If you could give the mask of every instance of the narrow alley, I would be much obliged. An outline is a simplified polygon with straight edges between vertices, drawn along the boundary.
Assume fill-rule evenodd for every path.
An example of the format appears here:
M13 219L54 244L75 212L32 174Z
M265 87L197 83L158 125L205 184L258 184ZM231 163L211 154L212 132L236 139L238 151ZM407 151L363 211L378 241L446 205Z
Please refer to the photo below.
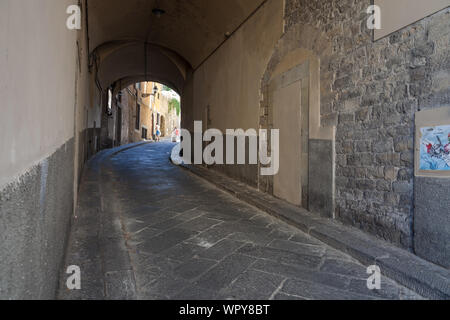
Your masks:
M181 320L190 315L179 308L187 301L202 301L204 309L227 300L247 311L246 301L263 301L278 310L266 314L277 320L285 310L297 317L297 311L313 300L450 300L450 0L13 0L0 0L0 300L115 301L149 301L145 308L166 312Z
M382 278L382 290L371 291L367 287L367 268L346 255L297 230L257 209L242 202L170 162L169 157L174 144L164 142L125 147L123 151L111 150L96 157L82 179L77 219L73 227L66 264L82 266L82 290L70 291L65 287L66 275L61 281L60 299L159 299L205 300L214 299L260 300L277 299L420 299L418 295L386 278Z

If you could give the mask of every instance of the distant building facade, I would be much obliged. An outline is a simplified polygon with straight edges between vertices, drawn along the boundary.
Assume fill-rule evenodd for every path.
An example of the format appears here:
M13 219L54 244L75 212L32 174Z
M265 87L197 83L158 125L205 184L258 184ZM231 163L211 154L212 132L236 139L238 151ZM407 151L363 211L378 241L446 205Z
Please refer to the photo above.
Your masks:
M105 117L108 124L106 143L102 148L108 148L143 141L155 140L157 128L160 128L162 137L170 137L175 128L180 128L181 119L180 104L180 98L178 94L161 84L153 82L142 82L129 86L122 90L112 97L112 92L108 94L108 105Z

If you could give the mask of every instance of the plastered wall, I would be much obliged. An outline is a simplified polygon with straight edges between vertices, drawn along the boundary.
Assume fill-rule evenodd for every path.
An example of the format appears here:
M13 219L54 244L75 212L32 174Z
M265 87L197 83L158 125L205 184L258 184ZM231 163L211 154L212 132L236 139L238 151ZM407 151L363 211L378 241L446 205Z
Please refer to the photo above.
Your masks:
M62 145L74 136L75 75L77 66L76 59L76 46L77 32L66 29L66 8L74 1L66 0L57 1L51 0L1 0L0 5L0 98L1 111L0 122L1 133L0 143L0 188L23 173L31 166L52 154Z
M210 112L211 126L220 130L240 128L245 129L252 128L259 129L259 104L261 100L260 89L261 80L275 45L282 34L283 28L283 1L275 0L269 0L263 7L240 28L219 50L194 72L193 88L194 96L193 102L194 110L194 118L202 121L205 108L210 105Z

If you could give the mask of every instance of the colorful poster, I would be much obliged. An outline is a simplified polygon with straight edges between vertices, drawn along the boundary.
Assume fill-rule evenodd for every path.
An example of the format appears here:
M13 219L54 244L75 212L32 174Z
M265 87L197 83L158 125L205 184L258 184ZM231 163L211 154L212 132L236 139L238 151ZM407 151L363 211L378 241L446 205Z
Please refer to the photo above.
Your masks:
M422 138L421 137L420 156L420 170L433 171L450 171L450 125L446 126L441 126L421 128Z

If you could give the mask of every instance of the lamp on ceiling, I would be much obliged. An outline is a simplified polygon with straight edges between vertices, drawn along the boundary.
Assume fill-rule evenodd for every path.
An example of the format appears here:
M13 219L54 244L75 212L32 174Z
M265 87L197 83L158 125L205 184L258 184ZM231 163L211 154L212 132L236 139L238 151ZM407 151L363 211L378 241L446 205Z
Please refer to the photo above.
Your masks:
M155 7L152 11L153 14L158 18L159 18L166 13L165 10L162 9L157 7L156 9Z

